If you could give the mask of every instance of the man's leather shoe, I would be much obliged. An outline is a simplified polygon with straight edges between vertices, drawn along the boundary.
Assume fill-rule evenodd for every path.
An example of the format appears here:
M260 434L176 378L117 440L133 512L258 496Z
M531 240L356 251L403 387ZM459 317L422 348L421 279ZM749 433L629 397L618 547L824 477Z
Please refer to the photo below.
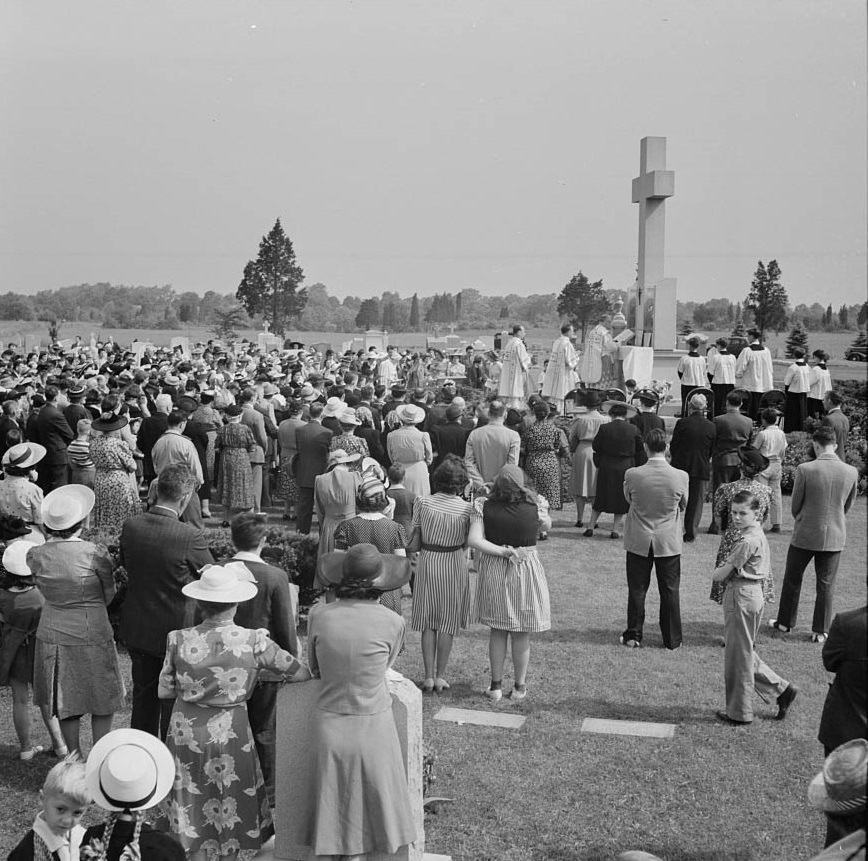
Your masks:
M777 716L777 720L783 720L786 716L799 690L793 684L789 684L785 691L777 697L778 712Z
M727 724L735 726L740 726L749 725L752 721L742 721L731 718L724 710L719 710L715 713L717 718Z

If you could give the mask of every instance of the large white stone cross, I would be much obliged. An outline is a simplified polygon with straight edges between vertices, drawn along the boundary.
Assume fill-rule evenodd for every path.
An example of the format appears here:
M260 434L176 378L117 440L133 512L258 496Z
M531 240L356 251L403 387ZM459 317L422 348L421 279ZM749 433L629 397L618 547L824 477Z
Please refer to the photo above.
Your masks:
M645 313L646 289L655 287L664 280L665 199L674 195L674 171L666 171L666 137L644 137L640 144L640 175L632 181L632 202L639 204L639 238L637 287L638 291L636 317L637 343L642 345L646 326Z

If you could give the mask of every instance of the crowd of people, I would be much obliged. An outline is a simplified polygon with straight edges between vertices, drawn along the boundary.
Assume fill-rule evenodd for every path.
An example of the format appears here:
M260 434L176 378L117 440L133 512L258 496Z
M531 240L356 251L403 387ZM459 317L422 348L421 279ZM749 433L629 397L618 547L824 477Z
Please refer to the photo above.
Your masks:
M454 639L474 620L489 628L489 702L527 698L531 635L551 629L549 592L538 544L549 537L552 513L574 499L581 538L591 538L610 515L609 538L623 540L627 588L626 648L641 648L652 569L660 592L660 627L664 648L681 649L680 579L683 542L695 541L709 492L713 510L707 532L721 535L709 597L723 605L725 638L723 723L744 726L752 722L755 691L785 718L799 690L758 658L755 646L765 604L777 600L766 531L781 531L781 468L788 424L822 401L823 421L812 437L816 459L797 468L792 503L795 520L773 630L786 635L795 628L804 571L813 559L818 587L810 634L838 678L823 718L826 753L866 734L864 661L866 609L834 617L834 585L858 474L842 460L848 427L838 394L796 360L781 412L735 390L735 378L771 388L758 339L736 361L724 344L708 359L692 347L681 368L685 405L670 438L654 391L606 392L577 383L570 325L554 345L538 391L529 391L523 328L517 325L502 351L451 356L375 349L325 353L295 345L279 350L200 344L192 350L125 350L110 342L20 355L12 347L0 355L0 457L0 537L6 545L0 589L0 684L11 684L21 760L37 756L28 706L32 690L57 757L81 755L81 719L89 714L94 745L84 771L65 761L50 776L44 797L63 800L63 816L47 803L28 840L41 860L65 839L113 861L133 842L148 857L251 858L273 831L276 697L280 684L320 678L307 842L319 858L338 858L393 851L416 838L384 674L406 647L402 594L411 585L410 629L421 634L422 694L447 691ZM304 655L296 632L297 596L286 575L267 560L265 509L276 505L298 534L318 533L316 582L324 597L310 612ZM117 542L128 580L117 636L130 654L133 687L131 729L111 731L125 693L107 610L116 593L106 536ZM77 833L72 824L88 797L115 813L100 832ZM205 526L222 516L236 551L228 560L212 557ZM142 825L140 812L159 805L160 827L177 841L168 847ZM508 653L512 660L512 685L503 689Z

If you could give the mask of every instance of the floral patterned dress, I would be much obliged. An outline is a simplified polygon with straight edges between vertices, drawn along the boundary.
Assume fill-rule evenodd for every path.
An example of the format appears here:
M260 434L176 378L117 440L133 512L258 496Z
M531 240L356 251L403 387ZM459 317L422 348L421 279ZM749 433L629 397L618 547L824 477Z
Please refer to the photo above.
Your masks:
M567 449L567 440L564 432L550 420L537 421L526 430L523 436L523 443L525 450L525 470L533 482L536 490L546 498L551 508L559 510L562 508L561 493L561 470L559 454Z
M247 716L246 702L256 685L259 670L269 669L292 677L301 666L297 660L269 639L265 630L246 629L224 620L207 620L198 626L170 632L167 639L167 651L159 682L159 696L165 699L176 697L166 743L175 756L176 776L172 792L160 806L161 814L186 851L189 861L214 861L222 857L251 859L274 831L261 771Z
M92 528L119 533L127 519L141 513L141 505L134 479L136 468L135 460L127 443L122 438L100 433L92 433L90 440L90 455L95 467L94 487L95 503L91 517Z
M735 543L741 535L741 531L728 522L732 498L741 491L746 490L757 496L760 505L757 519L762 523L767 519L770 508L771 495L769 487L760 483L753 479L743 478L736 481L721 485L716 491L713 504L715 517L725 526L717 552L715 567L721 566L731 552ZM762 581L763 594L765 602L774 604L776 597L773 574L770 570L769 576ZM709 598L719 604L723 604L724 584L713 581Z

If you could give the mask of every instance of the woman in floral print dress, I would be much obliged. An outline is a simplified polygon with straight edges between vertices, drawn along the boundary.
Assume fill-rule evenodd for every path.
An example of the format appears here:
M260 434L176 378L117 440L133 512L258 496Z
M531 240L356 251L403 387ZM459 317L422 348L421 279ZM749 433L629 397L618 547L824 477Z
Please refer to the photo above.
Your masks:
M307 668L268 638L266 631L242 628L233 623L237 604L256 595L256 583L238 580L237 573L249 574L240 562L206 568L200 579L182 588L185 595L197 599L203 622L195 627L169 632L167 651L159 682L159 697L176 699L166 743L175 756L176 776L173 791L160 807L171 831L183 845L189 861L214 861L218 858L251 859L273 832L271 815L245 705L256 684L259 671L266 669L284 674L289 681L303 681L311 677Z

